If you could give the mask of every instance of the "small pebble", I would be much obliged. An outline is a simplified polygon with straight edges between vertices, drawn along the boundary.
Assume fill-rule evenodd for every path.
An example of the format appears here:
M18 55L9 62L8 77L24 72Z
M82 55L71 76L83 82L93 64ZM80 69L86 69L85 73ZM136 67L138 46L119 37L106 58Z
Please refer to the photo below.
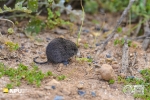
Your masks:
M65 65L68 65L70 63L67 61L63 61L64 66Z
M81 96L83 96L87 93L85 91L79 90L78 89L78 94Z
M134 54L130 53L130 57L133 57L133 55Z
M127 76L126 79L134 79L136 77L132 76Z
M118 62L116 61L112 61L112 64L118 64Z
M106 60L105 58L106 62L112 62L113 60L113 58L106 58Z
M105 85L103 85L102 88L105 89L108 87Z
M100 46L100 43L97 43L94 45L99 46Z
M84 84L83 83L79 83L77 86L78 89L83 89L84 88Z
M96 95L96 93L92 91L91 94L94 98Z
M91 59L91 56L88 55L87 58L90 59Z
M100 64L96 64L98 63L92 65L96 66L94 67L96 68L100 68Z
M3 48L0 44L0 49L4 49Z
M97 25L95 28L95 30L100 31L101 27L100 29L100 26Z
M120 75L123 79L124 78L127 76L123 73L120 73Z
M46 40L48 43L51 39L47 37Z
M111 58L111 55L110 54L106 54L107 59L108 58Z
M99 11L100 13L104 15L105 14L105 10L101 8Z
M47 41L51 40L51 39L47 37L46 40L49 40Z
M108 32L110 30L106 29L101 30L104 32L102 33Z
M56 87L55 86L51 86L52 89L56 89Z
M61 63L58 68L57 71L60 72L61 72L64 65Z
M82 29L82 32L87 33L89 33L89 30L88 29L84 29L83 31Z
M114 69L118 69L119 67L119 65L117 64L113 64L112 62L112 68Z
M3 35L7 34L6 33L6 32L2 30L1 33Z
M15 34L19 37L24 38L25 36L25 34L23 33L17 33L19 34Z
M63 100L64 98L65 97L61 96L56 95L54 99L55 100Z

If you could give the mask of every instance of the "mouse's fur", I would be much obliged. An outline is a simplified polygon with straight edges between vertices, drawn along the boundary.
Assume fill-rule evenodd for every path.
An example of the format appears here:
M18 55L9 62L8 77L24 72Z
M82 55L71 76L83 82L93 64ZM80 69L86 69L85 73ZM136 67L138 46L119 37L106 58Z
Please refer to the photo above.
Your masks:
M46 62L38 62L35 60L39 57L34 58L33 61L38 64L44 64L49 62L54 63L61 63L66 61L71 57L76 54L77 54L78 49L75 43L69 40L67 40L63 38L56 38L52 40L48 45L46 49L47 62L46 60Z

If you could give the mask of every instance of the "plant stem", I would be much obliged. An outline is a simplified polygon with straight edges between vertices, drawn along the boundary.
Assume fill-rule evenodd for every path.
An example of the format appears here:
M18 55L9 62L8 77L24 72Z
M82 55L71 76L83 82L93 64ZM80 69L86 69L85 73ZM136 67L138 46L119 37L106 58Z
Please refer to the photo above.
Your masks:
M83 18L82 16L83 19L82 20L80 29L78 34L77 41L77 46L79 46L79 41L80 37L83 24L85 15L84 16L85 12L84 14L84 8L82 4L82 0L80 0L82 9L83 14L82 12L82 14Z

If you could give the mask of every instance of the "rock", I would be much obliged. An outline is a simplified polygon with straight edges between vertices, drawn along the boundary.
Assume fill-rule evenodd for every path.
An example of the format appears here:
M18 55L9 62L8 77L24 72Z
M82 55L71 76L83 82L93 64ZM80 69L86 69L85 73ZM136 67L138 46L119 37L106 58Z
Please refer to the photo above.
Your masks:
M95 28L95 30L100 31L100 29L101 29L99 25L96 25Z
M64 95L70 95L71 93L69 85L68 87L66 86L67 87L63 87L61 91Z
M84 87L84 83L79 83L77 86L78 89L83 89Z
M81 96L83 96L87 93L86 92L82 90L78 90L78 94Z
M130 57L133 57L133 55L134 54L130 53Z
M57 94L53 100L64 100L64 97L63 96L59 96Z
M59 66L57 70L59 72L61 72L64 65L62 63L60 64L59 65Z
M94 68L100 68L100 64L96 64L98 63L92 65L96 67Z
M127 76L126 79L134 79L136 77L132 76Z
M48 37L46 37L46 40L48 41L52 40Z
M94 98L96 96L96 92L92 91L91 94Z
M109 29L103 28L102 31L104 33L109 31Z
M51 86L52 89L56 89L56 87L55 86Z
M26 37L24 33L20 33L16 34L18 37L22 38Z
M113 64L112 67L114 69L118 69L119 67L119 65L117 64Z
M123 79L124 78L127 76L123 73L120 73L120 75Z
M118 62L116 61L112 61L112 64L118 64Z
M0 47L1 50L4 48L1 44Z
M111 55L110 54L106 54L106 58L111 58Z
M117 84L113 83L115 84L110 84L109 87L113 89L117 89L118 88Z
M105 89L108 87L105 85L103 85L102 88Z
M54 88L60 87L61 83L60 85L60 82L59 82L54 79L52 80L46 84L44 88L47 89L54 89L51 87L56 87Z
M110 64L113 60L113 58L106 58L106 60L105 58L106 62L110 62Z
M115 74L113 69L111 68L113 67L107 64L103 64L101 67L102 68L99 68L98 72L99 70L100 74L102 79L107 80L114 79L115 78Z
M89 33L91 31L88 29L84 29L82 30L83 34Z

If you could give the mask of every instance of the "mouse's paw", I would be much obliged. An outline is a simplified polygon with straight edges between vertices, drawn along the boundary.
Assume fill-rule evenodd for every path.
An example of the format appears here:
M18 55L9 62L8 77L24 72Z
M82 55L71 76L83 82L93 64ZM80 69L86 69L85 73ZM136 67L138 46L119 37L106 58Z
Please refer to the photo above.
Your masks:
M69 61L67 60L63 61L62 63L65 65L69 64Z

